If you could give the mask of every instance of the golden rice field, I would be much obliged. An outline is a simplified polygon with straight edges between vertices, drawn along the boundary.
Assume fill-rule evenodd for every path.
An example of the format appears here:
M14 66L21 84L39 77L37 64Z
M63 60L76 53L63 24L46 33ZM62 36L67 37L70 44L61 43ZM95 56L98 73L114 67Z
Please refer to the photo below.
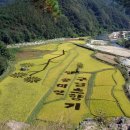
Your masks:
M61 43L52 43L45 45L34 46L26 48L26 50L43 51L50 51L50 53L44 54L39 57L18 61L15 65L15 70L4 79L0 83L0 121L14 120L23 122L40 124L46 125L51 122L54 123L60 122L74 124L72 125L77 125L79 122L88 117L98 116L98 111L105 113L106 117L125 116L130 117L130 103L125 94L123 90L123 86L125 82L119 70L114 67L107 64L101 62L91 57L94 52L77 46L73 43L83 44L83 41L74 40L70 42L68 41ZM83 68L77 73L76 73L77 63L83 63Z

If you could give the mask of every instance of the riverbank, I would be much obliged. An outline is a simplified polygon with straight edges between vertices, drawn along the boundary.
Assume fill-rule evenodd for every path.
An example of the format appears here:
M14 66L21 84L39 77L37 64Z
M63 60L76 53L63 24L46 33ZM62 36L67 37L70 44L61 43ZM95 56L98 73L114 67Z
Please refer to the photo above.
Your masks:
M107 53L113 55L124 57L129 58L130 56L130 50L123 48L115 46L109 45L108 42L101 40L91 40L91 42L86 44L85 47L89 49L91 49L95 51L99 51L105 53Z

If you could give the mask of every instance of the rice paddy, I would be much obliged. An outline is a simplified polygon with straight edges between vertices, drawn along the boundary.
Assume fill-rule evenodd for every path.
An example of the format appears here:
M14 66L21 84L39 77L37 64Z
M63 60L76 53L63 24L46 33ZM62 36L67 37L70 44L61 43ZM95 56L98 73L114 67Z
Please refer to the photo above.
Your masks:
M94 52L77 46L71 42L67 41L62 43L51 43L46 45L42 45L26 48L26 50L46 51L47 50L52 52L43 55L39 57L18 61L15 65L15 70L8 76L0 82L0 120L2 121L13 120L25 122L29 123L33 123L46 125L51 122L55 123L60 122L66 123L68 122L76 126L79 122L88 117L98 116L98 111L102 111L107 117L124 116L130 117L130 103L125 94L123 90L123 86L125 83L125 81L121 74L119 70L113 66L103 63L91 57ZM76 72L77 64L82 62L83 66L78 73ZM77 40L73 42L76 42L83 45L83 41Z

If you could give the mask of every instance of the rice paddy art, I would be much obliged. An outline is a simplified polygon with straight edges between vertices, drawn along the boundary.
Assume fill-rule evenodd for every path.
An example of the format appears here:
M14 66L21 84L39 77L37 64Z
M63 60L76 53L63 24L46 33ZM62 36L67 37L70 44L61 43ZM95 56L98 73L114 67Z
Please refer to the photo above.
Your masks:
M0 112L0 120L4 121L9 120L14 120L26 122L28 123L45 124L47 125L48 122L57 122L62 120L65 124L69 119L69 123L77 125L81 121L87 117L98 116L96 111L103 111L107 117L124 116L130 117L130 103L125 95L122 85L123 86L125 82L119 70L113 66L108 65L97 60L92 58L91 55L95 52L82 48L81 48L72 43L68 42L64 42L61 44L54 44L42 45L37 47L33 47L30 49L41 50L51 50L50 54L46 54L41 57L37 58L19 61L19 62L15 64L15 68L14 72L1 81L0 86L0 105L1 103ZM79 63L82 67L76 71Z

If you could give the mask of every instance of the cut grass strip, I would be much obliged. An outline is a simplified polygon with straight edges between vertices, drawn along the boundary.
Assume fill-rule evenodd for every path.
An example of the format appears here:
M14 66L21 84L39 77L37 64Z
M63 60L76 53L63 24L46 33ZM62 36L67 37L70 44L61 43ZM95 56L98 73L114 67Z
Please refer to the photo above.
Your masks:
M86 103L89 108L90 105L90 100L93 92L94 82L96 77L96 73L95 73L93 74L92 74L88 82L87 92L86 97Z

